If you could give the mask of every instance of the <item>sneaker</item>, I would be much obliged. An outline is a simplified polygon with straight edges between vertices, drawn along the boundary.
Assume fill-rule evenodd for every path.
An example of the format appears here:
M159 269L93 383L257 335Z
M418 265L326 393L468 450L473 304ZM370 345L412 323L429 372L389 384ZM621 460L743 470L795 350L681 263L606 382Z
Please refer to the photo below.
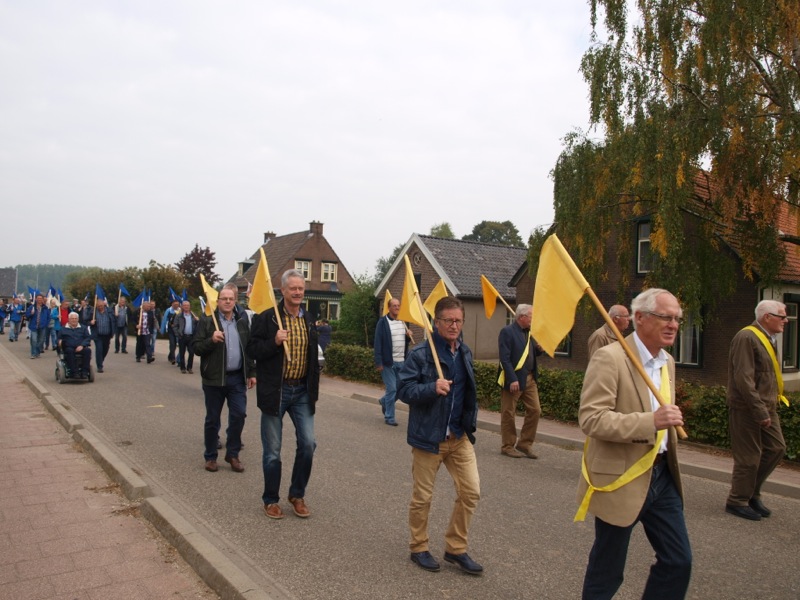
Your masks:
M266 516L272 519L280 519L284 518L284 514L280 506L276 502L271 504L264 504L264 511Z
M295 515L301 518L306 518L310 516L310 512L308 508L305 503L303 498L295 498L289 497L288 501L292 504Z

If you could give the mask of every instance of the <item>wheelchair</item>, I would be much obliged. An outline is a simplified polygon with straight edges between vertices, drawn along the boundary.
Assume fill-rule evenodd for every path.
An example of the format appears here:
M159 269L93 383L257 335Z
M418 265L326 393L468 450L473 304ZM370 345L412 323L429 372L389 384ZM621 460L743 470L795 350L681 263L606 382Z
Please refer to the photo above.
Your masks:
M57 358L55 370L55 378L61 385L69 381L85 381L94 382L95 378L95 365L90 361L88 373L83 371L81 368L76 369L77 372L71 372L67 367L64 353L60 346L57 348ZM77 352L75 355L76 363L80 364L83 352Z

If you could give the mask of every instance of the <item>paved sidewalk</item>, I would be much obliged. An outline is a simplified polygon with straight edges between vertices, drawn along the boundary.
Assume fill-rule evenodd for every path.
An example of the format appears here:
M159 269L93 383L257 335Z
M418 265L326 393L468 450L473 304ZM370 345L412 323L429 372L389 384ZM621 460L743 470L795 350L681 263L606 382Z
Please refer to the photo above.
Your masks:
M0 474L0 598L23 600L63 598L73 600L218 598L139 513L139 505L128 501L95 462L84 454L63 427L49 414L30 388L23 382L5 353L0 353L0 449L3 453Z
M734 461L726 451L710 451L688 443L680 443L679 458L682 473L729 483ZM548 419L541 419L537 430L537 443L545 443L582 449L585 437L577 426ZM350 382L336 377L323 376L321 387L326 392L377 404L383 390L382 386ZM792 466L779 465L764 485L763 491L800 499L800 468ZM480 410L478 420L478 428L500 433L500 413ZM397 401L397 410L408 411L407 404ZM524 417L517 417L517 428L521 428ZM500 452L498 439L498 453Z

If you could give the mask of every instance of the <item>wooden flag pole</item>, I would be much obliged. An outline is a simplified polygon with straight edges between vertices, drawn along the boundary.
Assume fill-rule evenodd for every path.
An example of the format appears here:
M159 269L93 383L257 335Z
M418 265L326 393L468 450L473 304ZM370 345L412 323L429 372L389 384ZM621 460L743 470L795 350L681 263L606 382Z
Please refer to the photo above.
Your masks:
M516 313L503 298L503 297L498 294L497 296L500 300L506 307L511 314L512 314L515 319L516 317Z
M636 356L625 341L624 337L618 329L591 287L587 287L586 292L600 312L606 322L614 333L626 354L658 402L662 406L666 406L667 402L662 398L659 391L645 371L641 363L640 357ZM679 439L687 439L688 436L682 426L675 426Z
M417 301L421 314L425 320L425 326L423 328L426 339L428 340L439 379L444 379L443 373L433 339L430 322L426 311L425 310L420 296L418 290L414 290L414 295Z

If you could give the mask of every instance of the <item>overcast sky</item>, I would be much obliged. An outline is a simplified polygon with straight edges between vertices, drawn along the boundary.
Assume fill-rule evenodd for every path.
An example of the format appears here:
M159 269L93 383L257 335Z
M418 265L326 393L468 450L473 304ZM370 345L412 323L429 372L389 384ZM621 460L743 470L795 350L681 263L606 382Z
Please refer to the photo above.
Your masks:
M176 262L197 244L217 252L217 271L225 280L262 243L265 230L281 235L307 229L310 220L324 222L324 234L352 275L372 273L376 260L410 237L446 220L459 238L482 220L513 221L524 240L532 228L553 221L551 172L568 131L587 126L587 88L578 71L590 34L588 1L475 0L382 2L378 0L98 1L0 0L0 188L3 210L1 266L31 263L69 263L114 268Z

